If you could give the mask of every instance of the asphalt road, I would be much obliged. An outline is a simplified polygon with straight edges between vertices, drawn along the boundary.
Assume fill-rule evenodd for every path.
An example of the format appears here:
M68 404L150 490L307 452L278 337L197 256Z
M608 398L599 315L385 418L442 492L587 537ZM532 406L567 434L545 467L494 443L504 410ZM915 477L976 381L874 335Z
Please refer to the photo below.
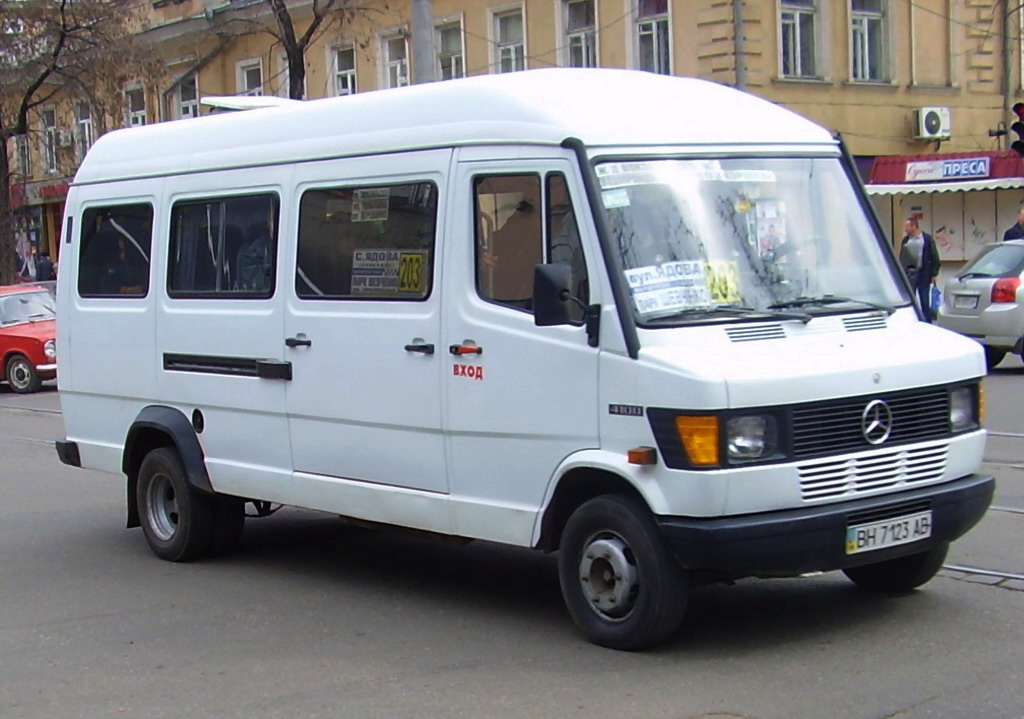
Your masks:
M138 530L124 530L124 481L115 476L64 467L55 457L51 441L62 436L58 396L52 389L26 398L0 390L0 718L203 717L416 717L625 717L790 719L827 717L878 719L1024 718L1024 582L1006 575L1024 575L1020 544L1024 522L1024 366L1013 356L986 380L990 437L986 469L999 477L996 506L977 529L952 547L949 563L1001 575L946 570L921 591L902 598L880 598L859 590L838 574L791 580L752 580L694 591L687 623L676 639L652 652L626 654L594 647L580 638L562 607L553 557L484 543L460 547L347 527L331 516L287 509L268 519L249 521L240 551L215 561L178 565L153 558Z

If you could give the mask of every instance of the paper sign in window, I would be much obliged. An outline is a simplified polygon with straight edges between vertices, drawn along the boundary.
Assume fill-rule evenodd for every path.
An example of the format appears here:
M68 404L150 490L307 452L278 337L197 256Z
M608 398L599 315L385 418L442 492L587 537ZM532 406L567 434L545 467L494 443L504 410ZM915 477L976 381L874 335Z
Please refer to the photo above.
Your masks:
M353 194L351 217L352 222L386 221L388 219L390 195L390 188L371 188L355 190Z
M350 290L352 295L372 295L388 297L399 297L411 294L420 295L426 290L427 251L383 250L355 250L353 256L351 286Z
M704 263L699 261L678 261L633 269L625 271L634 305L641 318L648 319L669 315L683 310L710 306L711 300Z

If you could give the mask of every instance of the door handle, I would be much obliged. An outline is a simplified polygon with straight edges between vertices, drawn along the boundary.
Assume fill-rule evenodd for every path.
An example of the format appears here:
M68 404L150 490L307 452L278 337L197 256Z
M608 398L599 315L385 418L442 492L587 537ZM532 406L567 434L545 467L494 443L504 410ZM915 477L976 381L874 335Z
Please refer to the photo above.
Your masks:
M482 354L482 348L474 345L462 345L454 344L449 346L449 350L450 354L458 356L474 354L478 355Z
M290 348L303 347L310 347L312 343L310 339L294 337L290 337L285 340L286 346Z
M430 355L434 354L435 348L434 344L424 343L419 344L406 344L404 349L408 352L416 352Z

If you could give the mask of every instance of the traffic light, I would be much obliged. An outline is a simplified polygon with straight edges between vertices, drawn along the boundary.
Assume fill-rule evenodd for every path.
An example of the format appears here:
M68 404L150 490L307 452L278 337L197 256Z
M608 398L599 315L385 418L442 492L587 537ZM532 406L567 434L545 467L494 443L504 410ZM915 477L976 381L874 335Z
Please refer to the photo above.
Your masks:
M1019 102L1013 105L1012 110L1016 119L1011 125L1010 130L1016 138L1012 143L1010 148L1019 155L1024 156L1024 103Z

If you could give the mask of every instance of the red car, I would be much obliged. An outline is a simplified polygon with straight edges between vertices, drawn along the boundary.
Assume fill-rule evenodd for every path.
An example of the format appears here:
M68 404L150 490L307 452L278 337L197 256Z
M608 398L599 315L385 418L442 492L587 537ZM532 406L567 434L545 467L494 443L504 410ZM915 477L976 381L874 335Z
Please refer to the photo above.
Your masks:
M3 377L15 393L37 392L43 380L55 378L57 370L55 304L53 295L44 287L28 284L13 286L0 286L0 366L3 370Z

